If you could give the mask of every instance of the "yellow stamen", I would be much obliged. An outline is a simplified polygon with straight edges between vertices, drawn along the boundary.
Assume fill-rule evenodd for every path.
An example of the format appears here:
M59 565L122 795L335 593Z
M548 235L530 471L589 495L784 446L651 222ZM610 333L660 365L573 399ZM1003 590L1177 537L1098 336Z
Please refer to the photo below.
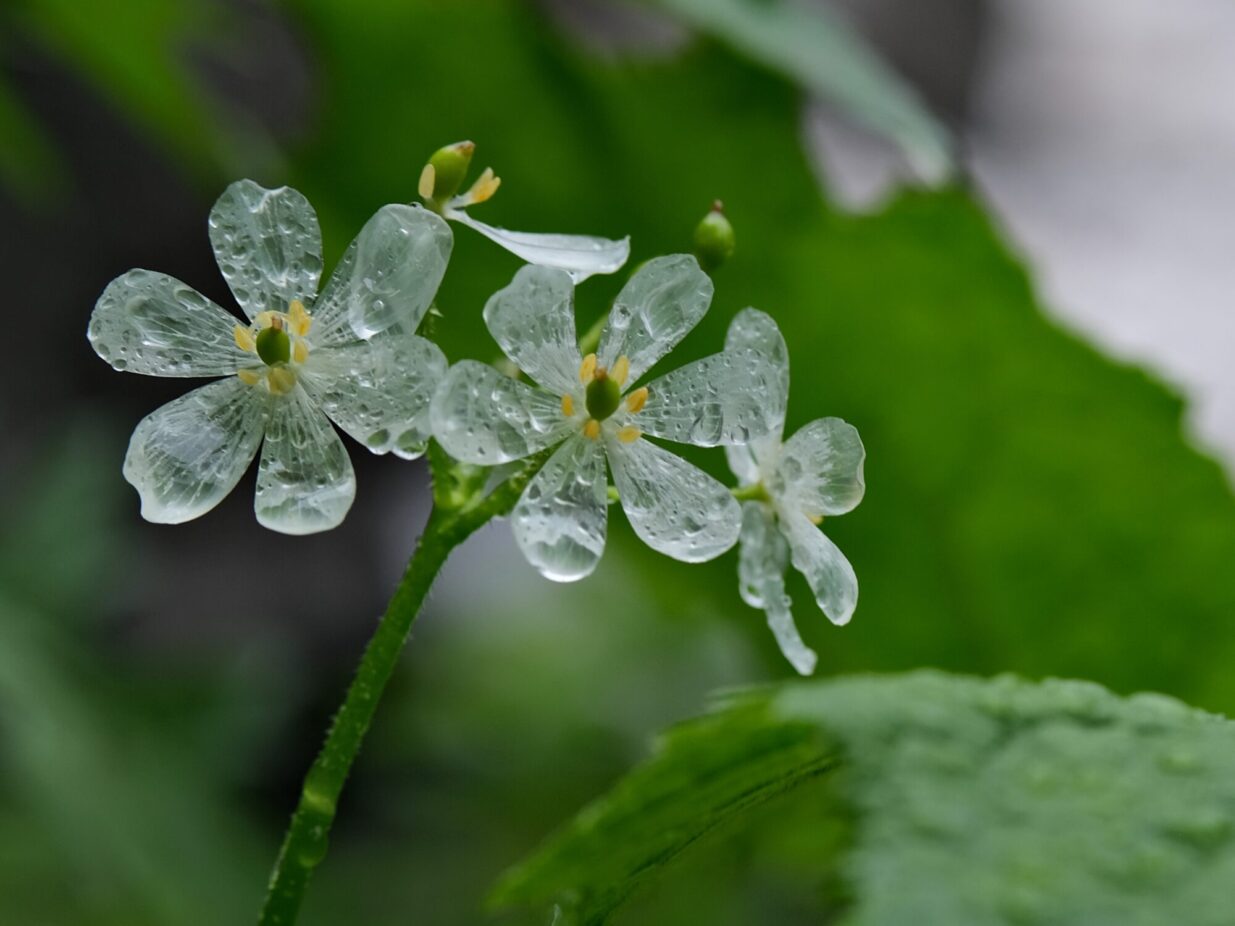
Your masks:
M626 400L627 410L632 414L640 412L646 403L648 396L648 387L642 387L630 393Z
M589 419L586 423L583 430L584 435L590 439L596 440L600 434L600 423L594 419Z
M579 373L580 380L585 384L590 383L595 375L597 364L597 357L595 353L591 353L584 358L581 365Z
M618 383L619 386L624 385L629 373L629 360L624 354L618 358L609 372L609 376Z
M817 526L822 524L824 519L824 515L808 515L808 519L815 525Z
M470 204L483 203L493 196L499 187L501 182L500 178L496 177L491 168L486 168L469 190L465 197Z
M253 353L256 349L256 344L255 339L250 329L240 325L236 325L234 329L234 337L237 347L246 352Z
M293 389L296 383L296 376L293 371L285 367L273 367L268 370L267 374L269 387L271 392L278 395L285 395Z
M312 324L312 320L301 300L293 299L289 305L288 319L291 332L296 335L302 337L308 334Z
M426 163L419 178L418 187L418 193L424 199L432 199L434 191L436 178L435 166L431 163Z
M261 374L256 371L247 369L237 371L237 377L245 384L251 386L257 385L261 378Z
M296 340L293 345L292 356L294 361L298 364L303 364L307 359L309 351L307 346L304 341Z
M642 433L640 429L632 425L625 425L617 431L617 438L624 443L631 443L639 439Z
M265 329L273 326L277 318L277 313L268 310L258 313L254 318L254 323L258 328Z
M573 397L568 394L562 396L561 407L563 415L567 417L572 417L574 413L574 406Z

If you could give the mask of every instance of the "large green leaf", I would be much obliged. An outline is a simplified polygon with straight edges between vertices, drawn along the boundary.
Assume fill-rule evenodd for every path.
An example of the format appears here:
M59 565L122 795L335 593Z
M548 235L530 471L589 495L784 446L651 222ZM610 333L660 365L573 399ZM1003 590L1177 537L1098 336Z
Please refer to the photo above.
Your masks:
M1091 926L1185 922L1198 926L1230 922L1230 885L1235 882L1235 723L1153 694L1121 699L1091 683L1052 681L1034 685L1008 676L989 681L924 672L901 677L860 677L792 684L738 698L715 714L669 731L652 758L591 806L529 861L507 875L493 897L500 904L562 905L568 923L605 924L633 891L659 875L703 834L777 796L791 807L797 791L836 764L830 783L856 811L852 841L842 865L853 895L842 921L849 926L928 922L962 926L995 923ZM818 858L820 872L833 860Z

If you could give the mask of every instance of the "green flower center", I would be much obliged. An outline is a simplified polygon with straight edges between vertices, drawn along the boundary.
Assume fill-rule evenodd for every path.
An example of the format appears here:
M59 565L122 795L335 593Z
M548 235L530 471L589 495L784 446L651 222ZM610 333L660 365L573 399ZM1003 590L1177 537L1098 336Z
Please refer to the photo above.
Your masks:
M608 376L604 370L597 369L595 376L586 388L586 408L590 417L597 421L603 421L612 415L618 408L621 402L621 388L618 382Z
M261 360L269 366L274 366L287 363L291 356L291 340L280 324L279 325L262 329L257 335L255 341L256 351Z

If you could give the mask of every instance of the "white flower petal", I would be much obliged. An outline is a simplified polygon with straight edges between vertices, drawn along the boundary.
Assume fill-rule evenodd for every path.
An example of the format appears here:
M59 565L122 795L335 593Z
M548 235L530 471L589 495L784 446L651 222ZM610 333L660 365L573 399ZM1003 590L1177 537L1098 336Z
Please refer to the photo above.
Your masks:
M780 500L783 506L809 516L838 515L852 510L862 499L864 492L864 448L856 429L839 418L823 418L810 422L784 443L768 485L769 491Z
M815 667L818 657L801 639L792 617L790 600L785 591L784 574L789 558L787 541L776 528L773 514L760 502L748 502L743 505L743 518L739 544L739 575L741 596L747 604L764 610L771 630L784 656L801 675L810 675Z
M753 485L759 482L761 478L758 462L754 454L751 444L735 444L723 446L728 465L730 469L738 479L741 485ZM761 441L766 442L770 439L766 436Z
M447 217L475 230L528 263L559 269L567 272L576 284L595 274L610 274L621 268L629 257L629 238L615 240L592 236L518 232L490 226L473 218L462 210L454 209L447 212Z
M768 314L753 308L746 308L735 316L728 329L725 345L727 351L753 349L765 355L774 372L769 377L765 399L768 418L773 424L773 430L778 440L782 434L786 411L789 385L789 364L787 346L777 324Z
M765 354L745 348L711 355L677 369L649 383L646 404L632 420L647 434L665 439L702 446L741 444L766 435L770 429L767 401L777 375Z
M605 545L607 517L607 485L604 450L601 442L576 435L564 442L529 483L511 515L515 539L528 561L548 579L564 582L575 581L589 575L598 563Z
M489 330L506 355L525 373L545 388L563 395L575 391L579 385L578 373L582 360L578 345L573 304L574 287L566 273L557 269L529 265L520 269L509 285L495 293L487 302L483 315Z
M433 435L452 456L461 461L491 466L522 458L564 439L575 426L562 414L559 398L517 381L482 363L464 360L454 365L446 375L431 402L431 419Z
M312 310L314 325L310 336L314 344L345 342L369 338L396 325L406 332L414 332L431 304L445 272L454 240L448 225L439 216L419 206L393 204L382 207L367 222L343 256Z
M140 493L142 517L151 522L173 524L192 520L213 508L232 490L254 458L262 438L266 413L267 393L231 377L194 390L154 411L139 423L132 436L123 467L124 478Z
M672 349L701 319L708 309L713 293L712 279L701 270L693 256L682 254L655 258L645 263L632 277L618 294L600 339L598 358L601 366L610 367L623 355L629 359L629 382L633 383L657 361Z
M321 235L316 214L306 198L296 190L286 187L268 190L250 180L241 180L230 185L215 203L209 218L210 237L220 269L238 302L250 318L265 310L284 312L295 298L309 305L316 293L322 269Z
M301 382L317 405L343 430L376 454L392 452L405 459L414 459L425 453L430 435L429 404L448 367L445 356L435 344L416 335L399 331L387 331L369 340L313 351L301 372Z
M259 468L255 500L256 519L265 527L285 534L302 535L331 529L342 522L354 499L356 485L352 465L342 441L322 411L315 407L303 389L298 386L285 396L272 402Z
M858 595L857 579L852 567L846 558L836 546L819 528L803 515L778 509L779 525L789 543L793 565L804 575L815 596L817 603L831 622L839 626L849 622L856 607Z
M97 301L88 328L88 337L96 353L117 370L172 377L201 377L227 375L255 360L235 345L234 332L238 319L187 285L165 274L140 269L129 271L111 282Z
M607 443L609 460L624 512L638 536L653 549L685 562L700 562L714 558L729 549L737 540L741 522L741 510L727 488L692 464L644 439L627 444L610 438Z

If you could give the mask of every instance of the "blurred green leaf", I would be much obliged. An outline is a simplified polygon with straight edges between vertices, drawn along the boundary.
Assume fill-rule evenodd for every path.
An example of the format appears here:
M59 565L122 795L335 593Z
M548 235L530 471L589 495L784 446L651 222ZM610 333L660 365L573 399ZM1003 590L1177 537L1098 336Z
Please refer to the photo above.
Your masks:
M64 175L64 168L53 146L41 128L6 82L0 80L0 183L32 202L53 194Z
M927 110L914 89L896 74L843 18L818 2L808 4L799 0L653 0L657 4L698 29L721 40L740 53L785 75L822 99L833 103L855 120L898 146L918 176L929 182L940 183L954 172L953 143L943 125Z
M988 681L923 672L901 677L863 677L790 684L737 698L714 714L669 731L651 760L624 779L499 885L493 900L499 904L563 904L567 923L590 926L607 922L627 896L705 833L781 791L791 791L841 762L832 782L857 810L853 845L844 867L855 896L843 922L856 926L927 921L962 926L1002 922L1025 924L1153 924L1173 921L1185 910L1188 924L1215 926L1229 921L1229 887L1235 880L1235 723L1153 694L1120 699L1094 684L1058 681L1032 684L1008 676Z

